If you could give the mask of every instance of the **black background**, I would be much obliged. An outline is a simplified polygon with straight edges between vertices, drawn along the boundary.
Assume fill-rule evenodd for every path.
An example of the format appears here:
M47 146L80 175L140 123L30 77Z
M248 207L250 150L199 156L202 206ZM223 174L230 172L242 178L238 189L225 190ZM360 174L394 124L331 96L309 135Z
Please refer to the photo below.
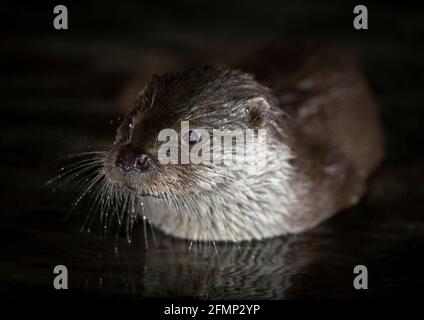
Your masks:
M1 73L0 77L1 121L1 225L0 295L12 299L23 297L67 297L109 299L172 298L179 297L229 299L257 298L320 299L324 298L351 299L418 296L424 283L422 275L424 239L423 134L423 9L405 2L393 3L299 1L252 2L242 1L229 2L149 1L70 3L9 3L2 8ZM369 194L359 205L337 216L305 234L234 246L218 246L218 252L204 245L189 249L186 242L166 238L156 231L157 243L148 231L150 249L146 250L142 228L137 225L130 245L124 237L100 236L99 232L80 233L79 229L86 215L84 206L77 207L69 218L68 211L76 191L66 186L46 186L45 182L55 174L49 163L58 157L71 153L99 148L112 141L119 117L150 74L204 62L228 63L268 44L309 41L334 44L355 52L379 104L386 137L386 155L384 163L371 180ZM59 264L68 266L70 289L66 292L53 290L53 267ZM369 30L359 31L353 28L353 6L364 3L369 9ZM53 29L53 7L58 4L67 4L69 15L69 31ZM367 265L369 274L369 290L358 291L353 288L353 269L356 264Z

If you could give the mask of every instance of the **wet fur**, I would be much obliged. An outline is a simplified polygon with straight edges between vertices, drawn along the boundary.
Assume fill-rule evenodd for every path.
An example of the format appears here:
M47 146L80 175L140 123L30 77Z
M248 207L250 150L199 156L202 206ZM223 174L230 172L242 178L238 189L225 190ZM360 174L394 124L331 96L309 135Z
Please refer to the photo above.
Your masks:
M196 67L177 73L155 76L149 84L139 95L133 109L118 130L115 144L104 156L99 172L98 202L109 212L114 202L126 204L126 209L131 208L131 225L138 212L155 227L170 235L187 239L205 241L237 241L267 238L284 234L306 231L342 209L354 205L364 193L366 180L382 158L382 137L374 101L365 82L350 56L332 50L306 47L289 50L263 60L270 64L269 69L257 61L245 63L243 69L254 73L256 78L245 72L212 67ZM179 130L181 120L189 120L191 126L210 129L267 128L267 168L264 174L252 176L249 166L235 171L221 165L160 165L157 160L157 151L161 144L156 139L161 128L172 128ZM146 174L124 174L114 165L117 150L127 144L143 148L153 159L153 168ZM132 133L128 134L128 119L133 121ZM113 200L104 200L104 193Z

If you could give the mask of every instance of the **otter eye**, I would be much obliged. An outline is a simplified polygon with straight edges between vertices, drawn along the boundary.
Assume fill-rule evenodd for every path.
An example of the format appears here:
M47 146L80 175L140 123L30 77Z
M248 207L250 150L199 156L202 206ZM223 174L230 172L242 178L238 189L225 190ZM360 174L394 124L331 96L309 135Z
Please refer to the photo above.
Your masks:
M128 141L129 140L130 140L134 125L133 122L133 117L129 117L124 121L126 121L123 128L123 139Z
M132 117L130 118L129 118L127 122L127 126L129 131L132 131L133 127L133 121Z
M183 135L182 139L184 143L189 145L190 147L194 145L200 141L201 140L201 136L195 131L194 130L190 130L186 132Z

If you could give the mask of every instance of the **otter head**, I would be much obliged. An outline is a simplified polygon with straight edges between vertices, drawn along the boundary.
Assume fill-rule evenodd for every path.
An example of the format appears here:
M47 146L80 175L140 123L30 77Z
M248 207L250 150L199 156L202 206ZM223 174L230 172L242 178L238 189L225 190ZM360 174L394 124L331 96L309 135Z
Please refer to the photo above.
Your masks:
M176 137L172 142L177 145L179 151L192 149L210 139L206 139L205 132L212 134L214 129L225 130L240 130L265 128L272 119L272 114L278 112L275 107L275 99L267 88L256 82L252 76L241 72L209 67L197 67L178 73L155 76L138 97L133 108L125 118L117 131L115 143L106 157L105 166L106 178L115 186L133 191L138 195L162 198L196 193L217 188L224 183L231 183L231 178L224 166L205 163L184 162L180 152L175 162L165 164L159 159L165 143L170 143L169 139L161 139L160 132L166 129L176 133ZM183 131L181 123L188 124L189 130ZM204 129L200 135L198 129Z

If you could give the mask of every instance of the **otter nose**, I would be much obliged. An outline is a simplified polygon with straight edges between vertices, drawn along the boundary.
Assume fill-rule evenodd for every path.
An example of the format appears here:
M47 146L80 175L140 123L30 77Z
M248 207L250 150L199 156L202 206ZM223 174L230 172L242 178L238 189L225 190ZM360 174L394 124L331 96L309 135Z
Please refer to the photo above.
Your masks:
M142 171L146 171L150 166L150 160L149 156L143 153L140 149L134 148L130 146L124 146L119 151L115 162L116 166L120 168L126 173L137 170Z

